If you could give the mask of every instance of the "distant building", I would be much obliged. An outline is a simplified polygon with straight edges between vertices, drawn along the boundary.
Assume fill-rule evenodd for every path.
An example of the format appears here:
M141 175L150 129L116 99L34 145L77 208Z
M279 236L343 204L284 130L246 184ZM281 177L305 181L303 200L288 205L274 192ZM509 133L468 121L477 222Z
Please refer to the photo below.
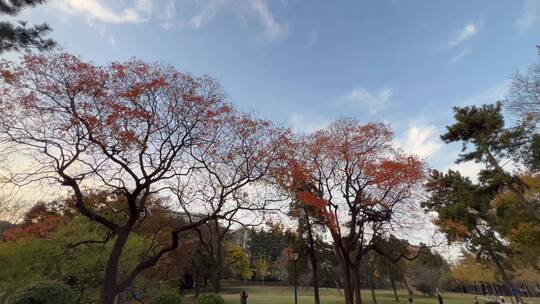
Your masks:
M181 220L186 223L190 223L190 219L191 217L191 221L195 222L202 219L207 216L206 214L198 213L188 213L181 211L176 211L168 209L165 210L165 212L168 213L173 217Z
M239 246L241 248L246 252L248 248L248 244L250 240L250 231L248 228L242 227L229 233L230 237L230 242L235 245Z
M191 221L195 222L202 219L207 216L206 214L196 213L186 214L188 213L182 212L175 212L177 216L183 220L184 221L189 223L190 222L190 218L191 216Z

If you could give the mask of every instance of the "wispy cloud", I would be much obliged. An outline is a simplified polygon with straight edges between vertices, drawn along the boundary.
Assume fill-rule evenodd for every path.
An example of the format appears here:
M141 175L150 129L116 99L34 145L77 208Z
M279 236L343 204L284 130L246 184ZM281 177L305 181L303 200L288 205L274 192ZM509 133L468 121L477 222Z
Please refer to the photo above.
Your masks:
M470 22L464 25L464 27L460 29L448 43L448 47L452 48L457 46L468 40L469 40L478 34L481 28L480 29L480 24L473 21Z
M165 2L159 15L159 19L161 19L161 24L160 22L161 27L165 29L169 29L173 28L175 24L176 8L176 0L167 0L169 1Z
M111 35L110 37L109 35L109 41L113 49L117 50L117 46L115 37Z
M209 0L202 2L202 6L198 12L189 19L189 25L197 29L202 27L210 23L219 12L224 4L222 0Z
M355 88L343 99L345 102L361 106L367 108L370 114L375 114L379 112L385 108L390 100L394 94L394 90L391 88L384 88L377 92L371 92L364 88Z
M285 36L287 32L287 26L282 23L278 22L269 8L266 0L251 0L252 6L258 17L260 23L264 29L264 38L270 41L274 41L279 39Z
M470 49L468 48L461 51L454 56L450 59L450 63L454 63L460 60L466 56L470 53Z
M281 39L287 35L288 27L284 22L278 20L271 9L267 0L248 0L238 1L216 0L194 0L183 2L175 0L129 0L117 1L95 0L58 0L51 2L53 6L63 13L62 18L73 16L81 16L91 23L115 24L134 23L141 23L153 20L165 29L170 29L176 26L190 27L196 29L202 28L212 22L219 14L226 12L244 21L253 22L258 22L262 28L259 37L266 41L271 42ZM178 5L181 5L181 16L177 16Z
M505 80L501 82L479 92L469 97L465 98L461 104L466 105L478 105L482 104L491 103L504 99L508 91L510 84L510 80Z
M168 30L174 27L175 25L175 23L171 21L164 21L161 23L161 27L164 29Z
M87 18L91 21L96 20L106 23L118 24L123 23L139 23L149 21L152 12L153 4L153 0L136 0L131 6L118 9L114 8L99 0L60 0L55 2L56 7L71 15L81 15Z
M263 40L270 42L276 41L286 36L288 31L288 27L285 23L278 21L268 4L267 0L228 1L226 0L194 0L193 13L189 14L187 19L176 23L196 29L202 28L210 24L219 14L228 13L240 18L244 22L258 22L263 29L259 36ZM162 25L166 27L171 27L172 21L169 20Z
M540 3L536 0L524 0L522 7L522 12L516 21L516 25L522 30L525 30L537 24L540 20Z
M88 23L89 26L93 28L102 40L108 41L108 42L114 50L118 50L117 43L115 36L109 31L107 25L103 23L97 23L90 20Z

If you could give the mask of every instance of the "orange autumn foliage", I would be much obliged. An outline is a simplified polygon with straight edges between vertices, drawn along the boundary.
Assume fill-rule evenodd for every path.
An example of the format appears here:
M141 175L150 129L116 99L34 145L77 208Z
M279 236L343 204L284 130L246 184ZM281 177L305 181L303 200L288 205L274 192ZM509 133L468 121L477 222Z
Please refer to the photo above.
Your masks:
M145 148L145 143L153 139L153 135L167 129L168 125L186 123L185 128L193 121L180 122L177 117L191 117L208 127L208 132L214 131L210 127L221 119L223 114L231 111L230 105L222 101L219 85L210 77L194 77L163 64L151 64L135 59L125 62L116 62L106 66L98 66L82 61L79 57L64 53L54 53L49 56L32 54L25 55L22 59L21 65L17 67L6 62L0 65L0 82L10 85L4 87L4 92L6 106L22 106L27 116L42 112L42 116L49 115L48 111L55 111L69 119L61 123L63 135L68 135L72 132L80 132L81 128L86 129L95 141L103 142L104 147L109 144L122 149ZM35 92L46 92L50 99L45 99ZM54 80L59 77L70 77L65 82ZM64 83L69 81L69 88L64 87ZM59 73L59 75L47 75L47 73ZM32 78L32 83L27 82Z
M281 184L294 193L302 203L316 208L324 216L329 227L336 229L338 225L337 219L341 216L334 207L344 205L340 208L354 208L374 210L392 210L393 206L408 204L410 198L420 187L426 175L425 164L415 156L407 155L392 146L392 133L386 124L370 123L363 125L352 119L343 119L335 122L327 128L294 140L289 145L289 153L284 172L281 176ZM348 222L346 218L339 222Z
M418 159L411 156L406 156L401 159L395 160L396 159L383 160L377 163L371 163L366 166L366 174L371 176L373 184L376 184L382 187L391 188L408 181L415 181L421 179L424 174L423 163Z
M303 191L297 194L299 198L304 204L312 206L319 209L322 209L326 207L327 202L323 199L307 191Z
M438 219L434 221L435 225L439 227L455 240L458 241L462 241L472 234L471 233L466 225L459 222L448 219Z
M27 224L25 225L15 227L8 230L4 233L4 239L8 241L14 241L28 239L42 238L46 238L56 231L59 226L64 222L65 218L61 216L55 215L50 215L40 220L40 222Z

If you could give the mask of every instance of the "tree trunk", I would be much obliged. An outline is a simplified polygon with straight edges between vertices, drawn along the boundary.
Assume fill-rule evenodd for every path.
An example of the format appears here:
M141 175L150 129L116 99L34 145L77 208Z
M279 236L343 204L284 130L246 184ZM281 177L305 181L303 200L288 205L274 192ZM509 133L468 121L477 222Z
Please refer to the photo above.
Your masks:
M353 270L354 276L355 291L354 292L356 300L356 304L362 304L363 302L361 295L361 283L359 269L357 266L357 268Z
M393 279L394 278L390 278L391 285L395 298L396 302L399 303L399 298L396 287L395 282Z
M113 304L117 294L121 292L121 291L117 283L117 279L118 267L119 261L126 243L129 237L133 225L129 222L124 226L125 227L120 228L117 234L116 240L114 244L108 259L105 271L105 274L102 286L101 299L101 304Z
M195 293L195 297L198 297L200 293L200 272L198 268L199 267L196 267L195 274L195 288L196 286Z
M345 297L345 304L354 304L354 300L353 285L351 281L351 276L350 269L351 269L347 262L345 258L341 256L339 256L339 260L341 265L342 271L343 288ZM341 254L343 253L338 253Z
M223 268L222 245L222 241L221 234L219 230L219 224L217 220L213 222L215 222L215 226L216 232L215 230L216 238L216 254L215 258L216 266L216 272L214 278L214 293L218 294L221 290L221 285L220 283L222 278Z
M132 225L128 223L118 231L116 239L106 265L105 274L102 286L101 297L101 304L113 304L117 294L121 292L117 284L117 277L118 267L119 261L126 243L129 237L131 230Z
M315 241L313 236L312 227L307 209L304 206L304 213L307 227L309 247L309 251L312 269L313 279L312 277L313 283L314 298L315 304L320 304L319 285L318 263L316 254Z
M499 296L499 292L498 291L494 285L494 284L490 282L491 288L492 289L495 296Z
M495 254L491 253L491 255L492 259L499 271L504 280L505 284L509 290L511 295L513 294L515 298L517 303L521 303L521 297L518 293L512 294L514 293L513 292L516 288L514 284L508 275L504 267L499 259Z
M371 291L371 293L373 301L374 304L378 304L375 292L374 279L373 275L373 271L371 270L370 269L369 278L369 283Z
M409 297L410 296L413 296L413 291L408 284L407 280L405 279L407 278L403 278L403 282L408 292Z
M532 297L532 293L529 287L529 284L527 283L523 284L522 285L526 292L526 296L528 297Z
M221 290L221 286L220 284L222 275L222 271L221 267L222 261L221 254L221 250L218 249L218 254L216 257L216 272L214 276L214 281L213 285L214 289L214 293L218 294Z

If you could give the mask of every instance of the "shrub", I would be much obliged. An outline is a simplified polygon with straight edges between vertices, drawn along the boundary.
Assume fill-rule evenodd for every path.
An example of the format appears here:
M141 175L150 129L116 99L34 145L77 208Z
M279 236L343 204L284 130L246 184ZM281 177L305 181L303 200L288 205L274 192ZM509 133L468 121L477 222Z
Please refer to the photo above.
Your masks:
M219 295L215 294L203 294L196 298L195 303L196 304L225 304L225 302L223 298Z
M60 282L48 281L44 282L36 282L20 289L7 299L7 303L10 304L73 304L77 301L74 292L66 285Z
M169 289L168 290L164 290L158 293L158 294L151 303L154 304L182 304L182 300L181 296L178 291Z

